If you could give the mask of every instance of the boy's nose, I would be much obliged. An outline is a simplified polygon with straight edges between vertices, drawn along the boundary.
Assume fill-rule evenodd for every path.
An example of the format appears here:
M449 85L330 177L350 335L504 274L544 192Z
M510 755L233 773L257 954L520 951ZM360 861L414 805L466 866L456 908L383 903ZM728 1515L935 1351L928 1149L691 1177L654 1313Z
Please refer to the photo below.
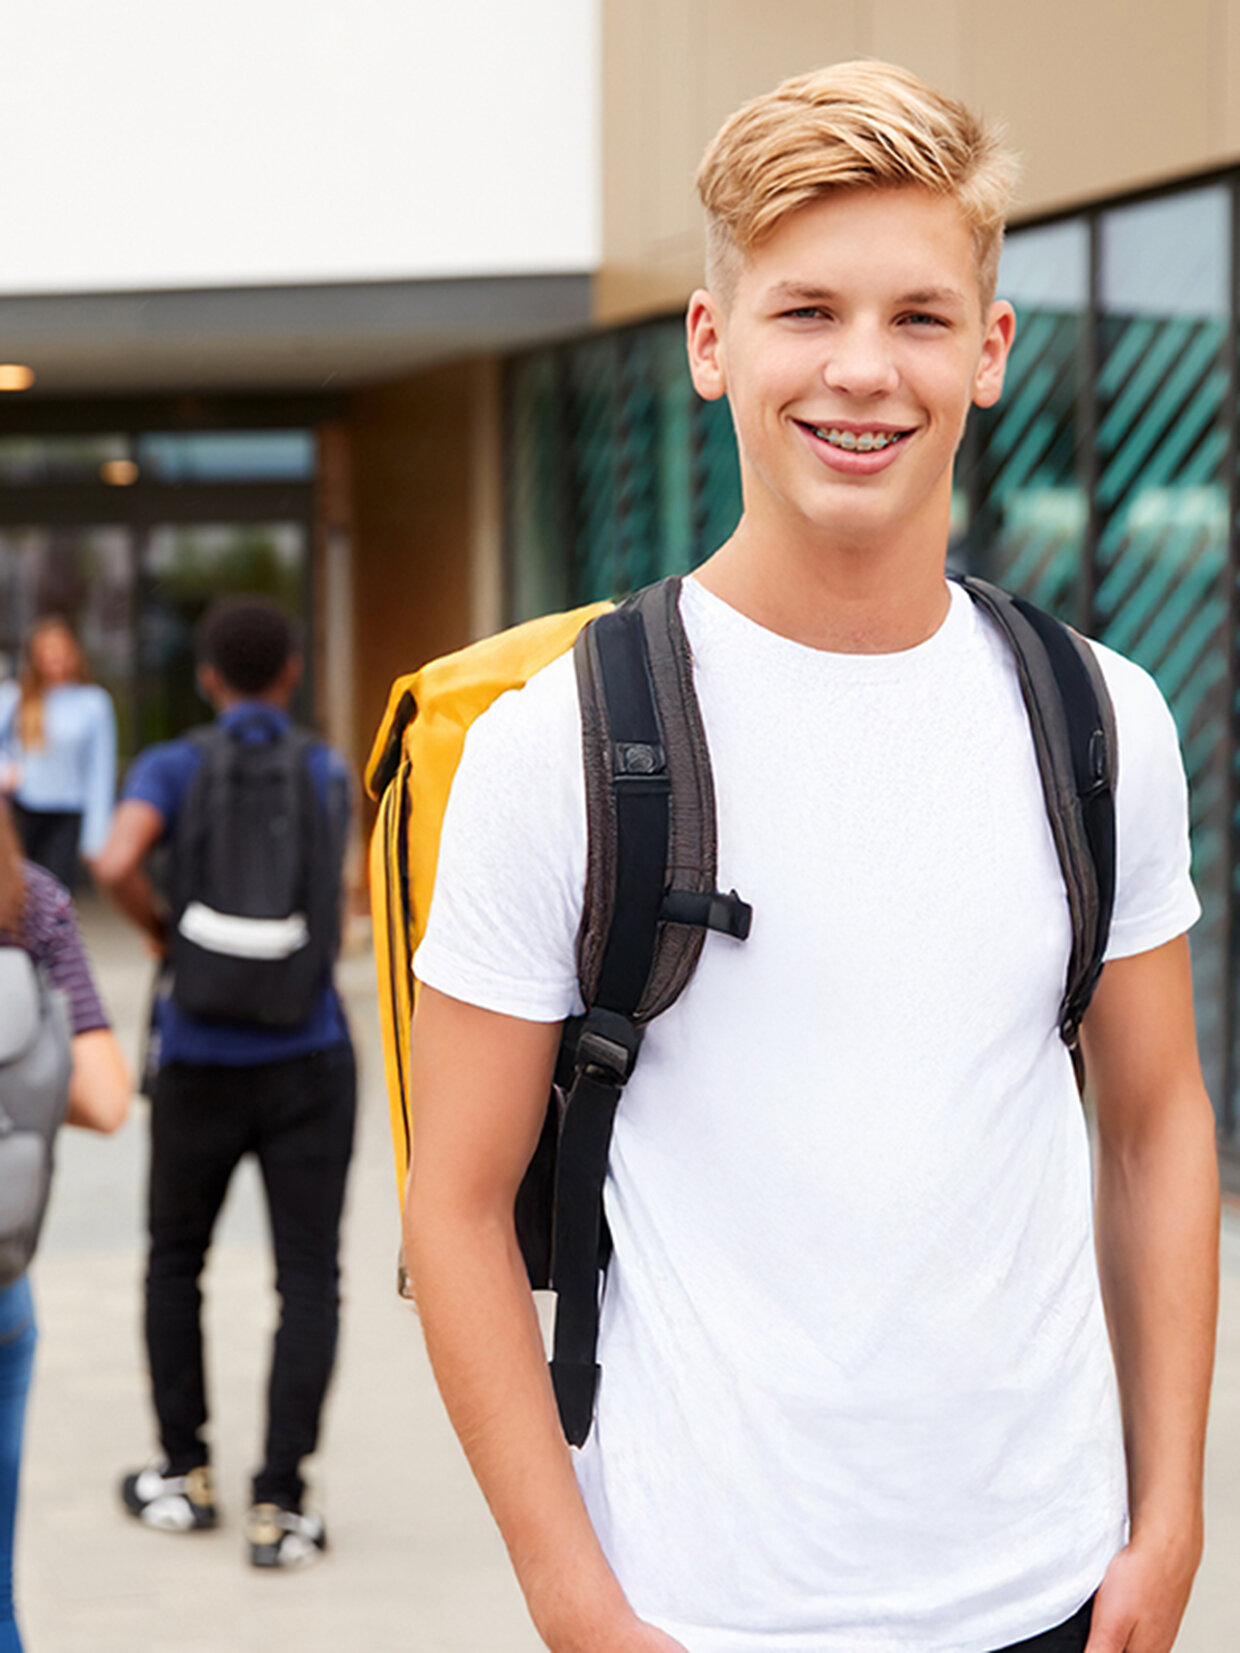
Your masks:
M890 352L879 330L866 327L858 327L844 330L834 336L823 370L825 383L831 390L855 396L872 396L894 390L897 380L896 368Z

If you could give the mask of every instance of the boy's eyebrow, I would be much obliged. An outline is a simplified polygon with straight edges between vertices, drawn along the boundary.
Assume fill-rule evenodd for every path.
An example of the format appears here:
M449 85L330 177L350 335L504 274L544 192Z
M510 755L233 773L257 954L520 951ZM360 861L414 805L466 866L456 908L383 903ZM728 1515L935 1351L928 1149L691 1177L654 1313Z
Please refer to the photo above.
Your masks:
M903 305L911 305L957 307L966 307L968 302L966 295L957 289L950 287L937 287L914 291L901 296L896 302Z
M811 284L784 281L777 283L770 289L767 296L768 302L806 304L835 302L838 295L831 290ZM943 306L963 309L968 307L967 295L952 287L932 287L912 291L899 296L894 303L903 306Z

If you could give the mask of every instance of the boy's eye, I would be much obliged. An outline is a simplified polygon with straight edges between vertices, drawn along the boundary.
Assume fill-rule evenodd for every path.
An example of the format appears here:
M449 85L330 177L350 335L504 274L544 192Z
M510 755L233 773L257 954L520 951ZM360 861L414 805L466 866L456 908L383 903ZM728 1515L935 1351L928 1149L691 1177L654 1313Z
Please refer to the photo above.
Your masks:
M927 313L911 313L903 318L904 324L909 325L939 328L945 328L950 325L945 318Z
M785 312L785 317L789 319L819 319L827 313L819 306L801 306Z

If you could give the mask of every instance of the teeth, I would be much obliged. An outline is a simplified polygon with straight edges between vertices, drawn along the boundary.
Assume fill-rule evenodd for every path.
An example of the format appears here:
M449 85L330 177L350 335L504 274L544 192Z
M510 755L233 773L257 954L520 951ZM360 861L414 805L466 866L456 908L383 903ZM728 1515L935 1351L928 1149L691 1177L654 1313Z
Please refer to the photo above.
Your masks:
M833 428L811 427L817 436L832 445L848 451L868 452L881 450L901 439L900 434L896 433L867 432L857 433Z

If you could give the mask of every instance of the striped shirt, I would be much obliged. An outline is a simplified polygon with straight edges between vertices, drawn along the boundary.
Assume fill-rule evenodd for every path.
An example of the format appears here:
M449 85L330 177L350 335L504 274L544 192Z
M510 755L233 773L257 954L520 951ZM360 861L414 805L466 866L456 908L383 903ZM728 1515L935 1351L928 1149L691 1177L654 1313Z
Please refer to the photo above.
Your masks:
M23 861L24 905L20 926L14 933L0 929L0 945L19 946L40 966L45 969L52 986L64 992L68 1001L71 1027L74 1035L111 1026L101 1003L86 956L73 904L68 891L43 868Z

